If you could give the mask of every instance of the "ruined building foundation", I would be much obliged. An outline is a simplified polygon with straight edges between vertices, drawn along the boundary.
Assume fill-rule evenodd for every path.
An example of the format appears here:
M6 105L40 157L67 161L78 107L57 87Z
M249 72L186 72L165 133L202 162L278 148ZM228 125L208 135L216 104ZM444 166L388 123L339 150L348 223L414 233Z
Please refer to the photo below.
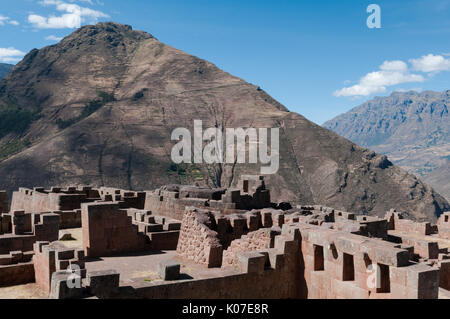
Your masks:
M105 187L22 188L13 193L10 203L6 192L0 192L0 288L33 283L49 298L304 298L327 299L341 298L364 299L426 299L447 298L450 294L450 212L443 213L436 225L408 220L403 212L390 210L383 219L317 205L292 206L288 203L274 204L262 176L242 176L237 189L213 189L194 186L168 185L155 190L138 192ZM69 287L68 282L79 283Z

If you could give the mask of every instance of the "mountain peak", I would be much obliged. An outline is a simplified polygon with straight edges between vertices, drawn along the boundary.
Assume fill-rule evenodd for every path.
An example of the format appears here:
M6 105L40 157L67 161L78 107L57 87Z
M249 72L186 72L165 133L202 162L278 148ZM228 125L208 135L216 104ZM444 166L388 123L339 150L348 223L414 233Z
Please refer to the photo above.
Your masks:
M74 40L85 41L91 43L93 39L104 39L117 46L125 38L132 40L140 41L141 40L155 38L147 32L134 30L130 25L126 25L113 22L101 22L94 25L88 25L81 27L65 38L64 38L62 42Z
M437 92L429 90L420 92L411 91L405 92L395 92L388 96L371 100L325 123L324 126L362 146L371 148L378 152L389 155L396 164L419 176L425 176L447 162L450 148L450 126L448 105L450 105L449 91ZM445 188L442 194L450 198L450 193ZM438 183L431 186L442 189Z

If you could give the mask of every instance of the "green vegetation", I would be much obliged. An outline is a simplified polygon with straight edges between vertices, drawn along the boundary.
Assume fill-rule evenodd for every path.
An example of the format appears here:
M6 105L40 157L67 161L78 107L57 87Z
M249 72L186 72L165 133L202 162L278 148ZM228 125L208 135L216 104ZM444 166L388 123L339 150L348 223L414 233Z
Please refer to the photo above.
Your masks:
M26 110L18 106L11 104L7 105L0 105L0 139L10 133L23 134L29 127L31 123L35 120L39 118L40 109L34 112L32 111Z
M81 114L76 117L65 120L58 118L56 122L60 129L64 129L78 122L94 113L109 102L115 101L114 95L106 92L100 91L98 94L98 98L86 104L81 113Z
M5 159L11 155L18 153L31 145L30 141L27 139L23 139L25 140L19 140L12 142L10 142L0 145L0 161L4 160Z
M170 174L177 174L181 176L185 176L186 174L186 169L182 167L182 166L178 164L172 163L169 167L167 171Z
M192 171L192 176L196 179L194 180L201 181L205 178L203 178L203 175L200 170L201 169L195 168L193 168Z
M168 168L166 172L170 175L176 175L181 179L179 180L185 182L192 179L193 179L197 181L201 181L204 180L203 175L199 167L195 164L184 164L186 163L179 164L171 163Z

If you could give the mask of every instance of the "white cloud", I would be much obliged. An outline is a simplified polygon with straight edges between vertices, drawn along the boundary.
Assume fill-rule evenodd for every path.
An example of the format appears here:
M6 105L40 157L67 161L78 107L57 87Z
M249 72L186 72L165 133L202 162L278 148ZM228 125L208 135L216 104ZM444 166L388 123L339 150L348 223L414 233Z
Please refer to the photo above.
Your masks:
M19 24L19 22L15 20L12 20L8 17L4 16L0 14L0 26L4 26L6 24L15 25L13 26L18 26Z
M334 92L334 96L366 96L377 93L382 93L386 91L387 87L403 83L416 82L423 82L425 78L421 75L413 74L408 71L408 67L405 62L396 60L398 61L386 61L380 66L380 70L366 74L365 76L361 78L358 84L348 87L343 88Z
M450 59L446 59L441 55L437 55L429 54L421 57L417 59L410 59L409 61L412 65L414 70L429 73L437 73L443 71L450 71Z
M59 37L52 35L48 35L50 36L45 37L45 40L52 41L58 41L58 42L62 40L63 38L64 37Z
M0 15L0 25L4 25L9 18L2 15Z
M393 60L395 61L385 61L380 67L381 70L386 71L397 71L406 72L408 69L408 67L406 63L402 61L398 60Z
M45 6L55 6L57 11L64 12L60 16L52 15L46 17L34 14L30 14L27 21L35 27L41 29L54 29L71 28L71 29L80 27L84 23L95 23L101 18L108 18L109 16L103 12L80 6L76 4L65 2L61 0L44 0L39 3ZM83 2L89 2L88 0Z
M21 60L25 54L25 53L12 47L8 47L10 48L0 48L0 62L5 63L13 63L17 62Z
M76 1L81 2L85 2L91 4L89 5L93 5L93 4L92 0L68 0L71 2L78 2Z
M440 55L428 54L416 59L411 59L407 62L411 64L410 68L407 63L400 60L384 61L377 71L369 73L362 77L356 85L345 87L334 92L334 96L368 96L372 94L386 92L388 87L404 83L413 83L424 82L426 78L421 74L417 74L417 72L427 73L431 78L435 74L444 71L450 71L450 58L444 58L450 54L445 54Z

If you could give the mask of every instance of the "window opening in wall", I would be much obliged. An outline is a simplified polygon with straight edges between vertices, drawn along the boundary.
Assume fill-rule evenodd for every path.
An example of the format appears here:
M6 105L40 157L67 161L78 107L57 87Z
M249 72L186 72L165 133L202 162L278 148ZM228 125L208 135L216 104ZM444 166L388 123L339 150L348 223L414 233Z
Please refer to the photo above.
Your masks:
M343 256L343 280L346 281L353 281L355 278L354 262L354 258L353 255L348 254L344 253Z
M324 269L324 251L323 246L315 245L314 246L314 271L323 271Z

